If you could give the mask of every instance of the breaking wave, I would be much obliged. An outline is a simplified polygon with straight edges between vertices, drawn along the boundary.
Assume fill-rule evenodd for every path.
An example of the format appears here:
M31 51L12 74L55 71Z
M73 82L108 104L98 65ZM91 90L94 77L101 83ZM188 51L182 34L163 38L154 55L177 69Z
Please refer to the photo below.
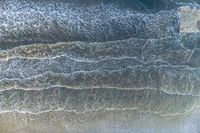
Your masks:
M117 132L121 133L130 132L164 132L167 128L173 133L181 132L182 133L187 132L188 127L193 121L197 119L200 103L200 35L198 32L194 33L179 33L179 27L180 15L179 8L182 6L189 6L193 8L199 8L199 0L122 0L30 0L7 0L0 2L0 97L0 132L5 133L29 133L33 132L42 133L55 133L56 131L62 133L96 133L111 133ZM198 132L198 127L190 127L194 132ZM177 123L177 128L173 126Z

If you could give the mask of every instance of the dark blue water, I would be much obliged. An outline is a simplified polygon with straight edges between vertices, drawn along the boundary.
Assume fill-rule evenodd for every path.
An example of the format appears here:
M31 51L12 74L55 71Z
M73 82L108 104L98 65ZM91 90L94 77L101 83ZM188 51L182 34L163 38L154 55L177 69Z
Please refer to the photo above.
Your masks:
M125 1L117 0L103 0L99 1L95 0L60 0L56 1L52 0L46 0L42 1L34 0L29 1L13 0L1 1L0 12L1 10L0 21L0 36L1 48L11 47L22 44L41 43L51 43L67 41L81 41L92 42L97 41L101 42L119 40L131 38L157 38L172 35L178 32L178 17L176 11L177 4L175 2L161 1L123 0ZM160 23L161 19L163 20L162 25Z
M200 34L198 31L193 32L180 32L180 16L188 13L187 10L198 11L199 7L199 0L6 0L0 2L0 133L153 133L157 132L162 133L199 133L200 106ZM180 12L181 6L187 12Z
M191 1L187 0L183 1L175 0L174 1L170 0L165 1L163 0L91 0L46 0L42 1L36 0L27 1L15 0L7 0L1 2L0 11L1 11L0 20L0 35L1 49L7 48L23 44L42 43L49 43L73 41L98 42L102 42L127 39L130 38L157 38L169 36L176 36L179 31L178 26L179 19L178 10L180 6L189 4L192 5L198 4L198 1Z

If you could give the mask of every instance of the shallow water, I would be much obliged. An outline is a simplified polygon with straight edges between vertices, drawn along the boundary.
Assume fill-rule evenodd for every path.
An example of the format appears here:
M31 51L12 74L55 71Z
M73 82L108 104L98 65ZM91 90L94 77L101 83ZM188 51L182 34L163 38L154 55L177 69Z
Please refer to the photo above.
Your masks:
M185 17L180 8L191 10L195 12L199 10L198 0L194 1L165 0L126 0L122 1L116 0L72 0L45 0L41 1L37 0L7 0L0 2L0 107L0 133L142 133L153 133L157 132L162 133L197 133L200 131L199 124L200 117L199 113L200 99L200 60L199 51L200 33L194 28L189 27L190 32L187 32L187 25L190 21L182 21ZM181 31L180 27L186 28Z

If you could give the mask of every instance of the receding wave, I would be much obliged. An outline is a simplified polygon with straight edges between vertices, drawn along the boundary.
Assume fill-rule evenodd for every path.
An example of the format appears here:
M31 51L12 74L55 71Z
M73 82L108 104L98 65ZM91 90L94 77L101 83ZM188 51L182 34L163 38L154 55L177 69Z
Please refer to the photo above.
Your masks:
M79 113L88 112L92 111L105 109L106 110L124 110L129 109L138 110L146 112L155 113L162 115L180 115L186 111L193 106L195 107L199 107L198 103L200 97L190 96L184 96L173 94L168 94L161 91L151 90L122 90L101 88L97 89L86 89L88 90L71 89L54 87L49 89L37 91L38 90L9 90L0 92L0 96L3 98L1 102L1 112L7 112L15 110L19 112L41 113L44 112L57 110L77 112ZM173 102L175 101L180 103L180 108ZM32 96L40 96L36 98ZM184 106L181 104L185 104Z
M171 133L187 133L190 128L195 133L199 131L198 125L199 121L200 93L200 40L200 36L199 32L192 33L180 32L180 7L191 8L198 10L200 2L195 0L94 0L7 0L0 2L0 97L0 133L7 133L120 133L159 132L163 133L169 129ZM196 124L197 122L197 126L190 126Z

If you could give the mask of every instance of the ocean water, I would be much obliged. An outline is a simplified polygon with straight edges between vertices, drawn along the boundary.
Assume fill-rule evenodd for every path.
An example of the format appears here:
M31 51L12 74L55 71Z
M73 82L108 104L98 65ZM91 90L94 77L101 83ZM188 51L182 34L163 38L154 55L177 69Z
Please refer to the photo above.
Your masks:
M187 28L179 30L182 25L198 20L198 16L185 20L180 18L190 9L194 12L199 10L199 0L78 0L2 0L0 3L0 133L200 133L200 125L200 33L196 29L185 26ZM190 28L190 32L181 32L181 30L186 31ZM181 12L180 8L185 9Z

